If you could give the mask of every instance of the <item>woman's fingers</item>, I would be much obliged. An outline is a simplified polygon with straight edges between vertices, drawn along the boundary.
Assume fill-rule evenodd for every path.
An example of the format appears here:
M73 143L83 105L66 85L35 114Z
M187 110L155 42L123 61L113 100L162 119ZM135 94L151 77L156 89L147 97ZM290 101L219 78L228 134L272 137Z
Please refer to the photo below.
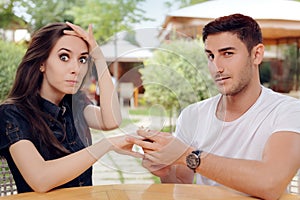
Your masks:
M145 141L144 138L128 137L127 136L126 141L132 144L138 145L139 146L143 148L144 149L151 150L153 151L157 149L156 144L153 143L148 141Z
M98 46L96 40L94 38L92 24L89 24L88 31L86 31L79 26L76 25L69 22L67 22L65 23L73 29L74 30L64 30L64 33L68 35L71 35L79 37L86 41L89 44L90 48L90 52Z

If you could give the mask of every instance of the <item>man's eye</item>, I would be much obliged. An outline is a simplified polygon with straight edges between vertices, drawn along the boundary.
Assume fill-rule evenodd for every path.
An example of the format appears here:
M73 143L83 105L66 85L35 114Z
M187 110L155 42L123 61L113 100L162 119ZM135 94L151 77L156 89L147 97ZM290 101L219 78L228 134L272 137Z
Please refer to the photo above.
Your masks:
M63 61L68 61L69 59L70 58L66 55L64 54L60 56L60 59Z
M212 54L208 54L207 56L210 61L214 60L214 55Z
M79 59L80 63L85 64L86 64L88 59L85 57L83 57Z
M228 56L226 57L233 55L233 52L224 52L224 56Z

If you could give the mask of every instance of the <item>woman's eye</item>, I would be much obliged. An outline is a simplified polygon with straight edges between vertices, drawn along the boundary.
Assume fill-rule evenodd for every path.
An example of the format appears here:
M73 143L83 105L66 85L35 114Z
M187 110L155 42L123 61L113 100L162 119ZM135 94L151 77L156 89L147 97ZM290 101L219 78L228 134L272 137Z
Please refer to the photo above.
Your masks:
M64 54L60 56L60 59L63 61L68 61L69 59L70 58L66 55Z
M79 59L80 63L85 64L87 63L87 58L85 57L83 57Z

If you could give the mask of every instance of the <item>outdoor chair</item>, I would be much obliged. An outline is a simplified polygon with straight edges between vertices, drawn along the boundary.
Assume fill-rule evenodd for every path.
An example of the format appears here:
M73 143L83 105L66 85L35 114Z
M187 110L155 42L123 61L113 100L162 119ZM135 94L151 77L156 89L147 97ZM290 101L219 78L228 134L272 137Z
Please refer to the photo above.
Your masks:
M1 167L0 172L1 170L0 181L0 196L5 196L15 194L17 194L17 190L16 185L11 172L7 163L6 159L2 156L0 156L0 162Z
M289 193L294 194L298 194L299 196L300 192L300 168L297 173L292 180L288 186L287 190L288 190Z
M122 82L120 83L119 84L119 95L121 108L124 107L124 102L125 100L129 100L130 106L132 109L134 106L134 84L131 82Z

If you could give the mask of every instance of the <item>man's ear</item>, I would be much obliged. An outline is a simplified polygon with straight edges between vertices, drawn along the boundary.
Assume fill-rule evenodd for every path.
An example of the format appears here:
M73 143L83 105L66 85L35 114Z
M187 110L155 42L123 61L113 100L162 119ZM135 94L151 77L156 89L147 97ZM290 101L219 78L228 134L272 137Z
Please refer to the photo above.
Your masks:
M262 60L263 62L264 52L264 45L260 43L261 44L256 45L253 49L253 54L252 54L254 58L253 62L255 62L253 63L257 65L261 64Z

